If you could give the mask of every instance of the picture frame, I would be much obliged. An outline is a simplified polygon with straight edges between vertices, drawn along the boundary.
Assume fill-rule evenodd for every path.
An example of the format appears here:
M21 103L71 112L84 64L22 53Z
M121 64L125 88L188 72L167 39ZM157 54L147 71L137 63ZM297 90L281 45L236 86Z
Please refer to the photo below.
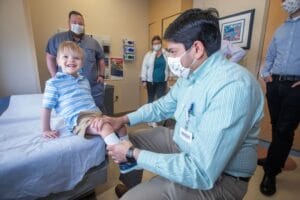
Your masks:
M245 11L241 12L227 16L219 18L219 22L221 34L221 39L230 41L231 43L236 45L244 49L250 49L251 45L251 40L253 25L255 10L255 9Z
M110 57L110 67L111 71L110 76L111 80L122 80L124 77L124 59L119 57Z

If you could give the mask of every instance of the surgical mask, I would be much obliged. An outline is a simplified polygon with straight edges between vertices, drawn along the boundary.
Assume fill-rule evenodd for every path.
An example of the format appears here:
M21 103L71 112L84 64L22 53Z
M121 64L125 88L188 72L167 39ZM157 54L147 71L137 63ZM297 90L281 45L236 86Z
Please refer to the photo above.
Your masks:
M187 51L185 52L184 52L181 56L173 58L174 57L168 57L168 59L167 61L170 69L173 74L179 77L186 78L189 76L190 72L190 68L185 68L187 67L182 66L181 62L181 58L185 55ZM193 63L191 65L195 62L193 60Z
M283 9L290 14L292 14L296 12L300 7L300 0L285 0L282 4Z
M79 35L83 33L84 33L84 26L77 24L71 24L71 31L78 35Z
M152 46L153 50L155 51L159 51L161 48L161 44L155 44L153 45Z

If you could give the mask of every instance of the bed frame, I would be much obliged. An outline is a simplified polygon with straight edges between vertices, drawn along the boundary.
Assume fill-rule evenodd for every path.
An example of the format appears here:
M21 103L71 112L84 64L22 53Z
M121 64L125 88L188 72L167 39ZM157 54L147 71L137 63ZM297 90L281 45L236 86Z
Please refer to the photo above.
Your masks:
M108 157L103 163L98 166L92 168L87 172L82 180L77 184L73 190L61 192L60 193L52 194L48 196L43 198L39 198L38 200L67 200L65 199L72 200L78 200L83 198L94 192L94 190L97 185L105 183L107 179L107 178Z

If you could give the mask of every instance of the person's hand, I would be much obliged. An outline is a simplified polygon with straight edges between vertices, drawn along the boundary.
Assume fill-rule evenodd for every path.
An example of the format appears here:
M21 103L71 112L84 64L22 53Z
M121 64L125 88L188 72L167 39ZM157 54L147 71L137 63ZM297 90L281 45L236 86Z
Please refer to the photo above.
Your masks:
M102 76L98 76L97 81L97 83L104 83L104 78Z
M274 81L273 80L271 75L269 76L267 76L262 78L266 83Z
M148 82L144 81L143 80L142 85L145 89L147 87L147 83Z
M126 154L128 150L132 145L132 143L126 140L124 140L119 143L115 145L108 145L107 147L108 153L111 157L115 163L120 163L125 162L127 161L126 156Z
M300 81L298 81L294 83L291 87L293 88L300 85Z
M95 117L90 124L91 128L95 129L98 133L100 133L102 128L104 125L103 121L102 123L102 118L98 117Z
M45 130L47 131L43 131L43 137L48 138L55 138L59 137L59 132L56 130Z
M104 138L114 132L114 131L110 124L108 123L104 123L102 122L102 118L100 117L96 117L95 120L94 118L90 124L90 128L95 130L98 134L100 134L101 137Z
M168 80L166 81L173 81L174 80L173 76L168 76Z
M101 129L104 123L109 123L115 131L120 129L123 125L128 123L128 119L126 115L125 116L117 117L110 117L106 116L102 117L100 123L101 121L100 128L101 126L100 130Z

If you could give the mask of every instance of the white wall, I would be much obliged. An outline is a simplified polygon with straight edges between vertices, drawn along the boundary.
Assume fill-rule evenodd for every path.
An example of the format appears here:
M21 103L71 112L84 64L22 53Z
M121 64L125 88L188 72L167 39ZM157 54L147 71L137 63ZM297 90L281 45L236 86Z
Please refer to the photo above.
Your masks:
M0 36L0 97L16 94L35 93L39 93L40 89L35 52L34 44L30 20L28 17L26 4L24 4L23 0L0 0L0 17L1 21Z

